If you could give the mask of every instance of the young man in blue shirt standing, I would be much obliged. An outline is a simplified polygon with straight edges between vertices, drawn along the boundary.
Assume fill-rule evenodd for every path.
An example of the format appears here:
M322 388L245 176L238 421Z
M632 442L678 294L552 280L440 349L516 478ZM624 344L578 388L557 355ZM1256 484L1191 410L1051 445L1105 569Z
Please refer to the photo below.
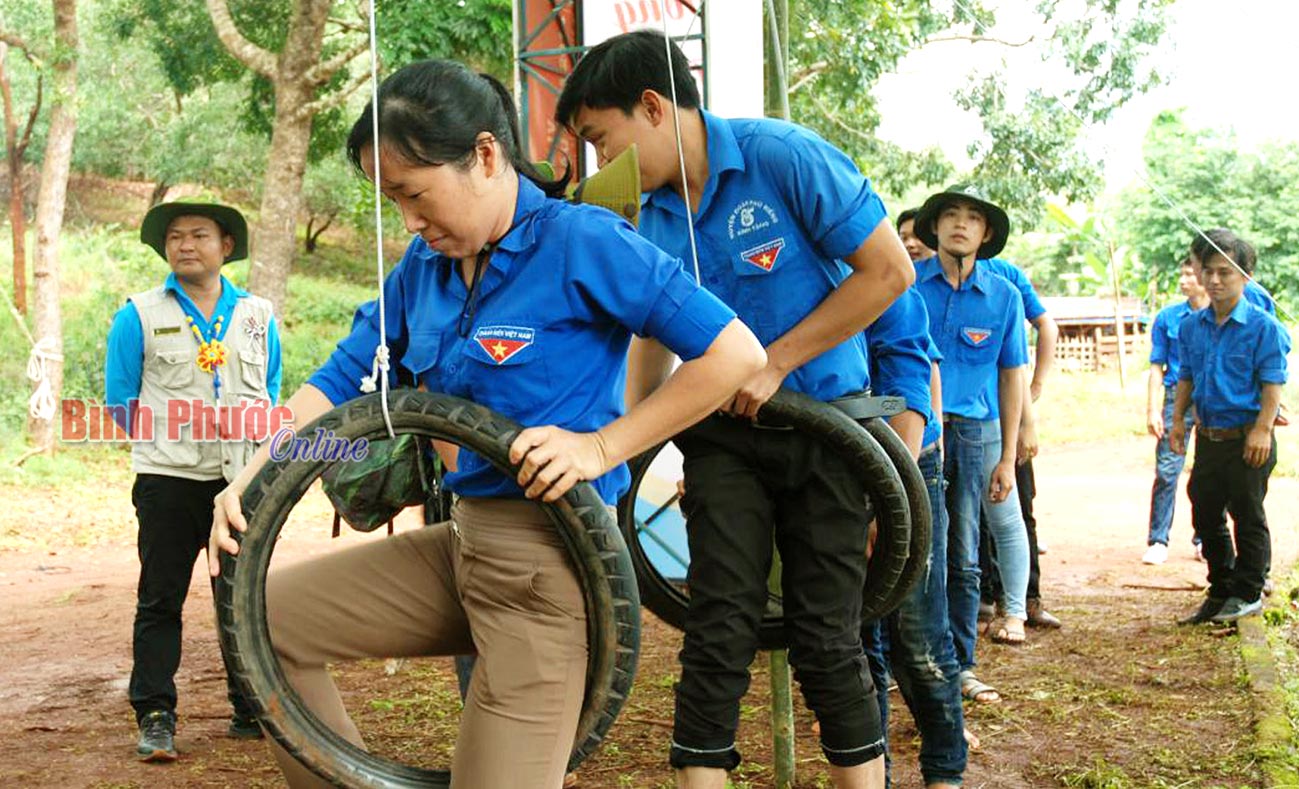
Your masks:
M846 156L804 128L772 120L726 120L704 112L685 57L657 33L639 31L612 38L589 51L571 74L558 103L557 120L593 145L601 164L637 143L646 198L640 230L668 252L692 260L687 211L698 238L701 283L734 309L767 348L768 366L738 391L724 411L676 437L685 459L684 511L688 517L690 597L670 759L680 787L720 789L741 758L735 746L740 701L747 689L760 618L765 608L773 537L783 562L783 600L795 675L821 727L821 743L836 787L882 787L884 738L860 637L860 611L869 505L860 481L819 440L788 430L769 430L754 421L760 407L782 386L826 402L861 393L869 382L863 332L913 281L913 269L876 193ZM633 366L650 374L629 378L629 398L643 394L667 366L664 356L647 347L633 350Z
M1277 459L1273 428L1287 376L1286 357L1290 349L1289 335L1276 319L1244 298L1245 285L1255 266L1248 244L1237 238L1238 244L1218 245L1223 252L1205 253L1201 258L1201 280L1209 296L1210 306L1184 317L1179 333L1181 363L1170 436L1171 450L1183 455L1186 449L1185 416L1194 403L1196 424L1196 455L1188 487L1195 531L1201 538L1209 585L1204 602L1182 623L1229 622L1260 611L1262 591L1270 561L1270 539L1264 506L1269 477ZM1235 541L1225 525L1228 511L1235 524Z
M997 552L1002 577L1004 617L992 631L994 641L1023 643L1029 563L1027 538L1018 500L1014 495L1016 450L1024 390L1023 376L1027 358L1022 299L1013 285L988 270L986 261L1003 248L1010 229L1006 213L969 186L959 185L929 197L916 219L917 235L938 249L938 255L917 265L917 287L927 306L932 337L945 358L941 368L945 434L944 438L951 519L949 538L949 614L961 675L962 694L971 700L995 701L996 690L978 680L973 673L979 599L979 517L985 513Z
M1156 454L1156 476L1152 491L1147 549L1142 559L1145 564L1158 565L1167 561L1169 538L1176 504L1177 484L1184 466L1185 456L1171 450L1169 439L1177 383L1179 379L1179 334L1183 318L1210 305L1208 295L1198 280L1194 266L1188 257L1180 265L1179 287L1186 300L1162 309L1156 316L1151 329L1150 370L1148 384L1148 432L1157 439ZM1194 417L1188 408L1185 418L1184 431L1189 432ZM1197 558L1201 558L1199 536L1194 538Z

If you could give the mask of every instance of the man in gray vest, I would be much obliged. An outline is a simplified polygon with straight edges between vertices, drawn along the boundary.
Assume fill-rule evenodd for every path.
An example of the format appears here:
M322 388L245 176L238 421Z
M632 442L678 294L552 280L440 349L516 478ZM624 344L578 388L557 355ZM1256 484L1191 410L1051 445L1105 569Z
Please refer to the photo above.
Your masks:
M133 639L133 667L128 691L140 731L137 753L145 761L174 761L177 694L174 679L181 653L181 615L197 555L207 545L215 496L235 477L267 432L267 409L278 397L281 375L279 338L270 303L238 288L221 274L223 264L247 257L247 226L242 214L230 207L207 203L174 202L155 206L142 221L141 240L166 259L172 271L160 287L132 295L114 317L106 350L106 402L132 439L132 464L136 477L131 496L139 521L138 552L141 564ZM228 678L228 695L235 711L227 733L235 738L261 737L253 708Z

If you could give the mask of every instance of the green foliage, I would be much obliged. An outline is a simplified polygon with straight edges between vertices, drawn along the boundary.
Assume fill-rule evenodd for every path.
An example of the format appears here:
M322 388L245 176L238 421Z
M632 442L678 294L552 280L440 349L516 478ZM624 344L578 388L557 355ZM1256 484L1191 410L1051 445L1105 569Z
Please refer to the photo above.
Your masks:
M508 85L511 79L512 63L512 0L458 0L454 2L429 2L425 0L377 0L377 31L383 64L390 70L418 60L437 57L459 60L479 70L488 72Z
M906 0L902 2L841 2L837 0L796 0L790 3L790 31L804 31L801 36L791 34L789 78L791 118L810 127L851 156L889 193L900 194L917 184L936 184L949 179L954 169L941 153L934 149L913 153L874 137L881 118L871 89L883 75L893 71L903 56L923 43L926 37L952 24L953 18L934 9L928 0Z
M1256 152L1241 151L1231 133L1187 127L1180 111L1168 111L1154 118L1144 143L1145 165L1150 181L1200 228L1229 227L1254 245L1258 252L1257 279L1277 297L1284 309L1292 315L1299 311L1299 216L1293 208L1299 204L1299 143L1267 145ZM1127 243L1134 248L1148 276L1157 280L1162 291L1174 290L1180 261L1187 255L1193 234L1183 216L1146 184L1129 188L1121 196L1116 214L1118 228Z
M1053 31L1041 49L1042 64L1067 66L1073 78L1071 86L1054 93L1030 88L1021 102L1008 101L1004 86L1009 83L1007 69L971 78L970 85L957 96L960 107L977 112L983 121L985 136L972 142L968 150L976 162L973 174L995 200L1006 207L1019 230L1034 229L1043 218L1047 201L1053 196L1072 202L1090 202L1103 184L1098 164L1080 146L1088 126L1106 121L1115 110L1136 95L1157 86L1162 79L1144 60L1159 42L1166 25L1165 13L1172 0L1137 0L1123 4L1114 0L1086 0L1085 4L1045 0L1036 9Z
M1030 87L1022 101L1007 100L1008 73L970 74L970 85L956 96L961 108L979 113L986 133L968 148L976 164L970 174L1011 214L1017 230L1032 229L1042 218L1047 198L1054 195L1073 201L1089 201L1102 186L1098 165L1078 146L1086 124L1102 121L1127 100L1157 84L1159 76L1142 64L1163 33L1167 0L1086 0L1085 4L1045 0L1035 9L1051 32L1039 48L1043 64L1064 65L1076 80L1057 97ZM873 138L881 119L871 89L882 76L896 69L901 58L938 34L986 39L980 46L1002 46L985 38L996 17L974 0L960 0L950 6L923 0L884 2L877 0L796 0L791 3L791 30L806 32L790 41L791 114L851 155L890 194L904 194L918 185L940 185L950 178L954 168L938 151L908 152Z

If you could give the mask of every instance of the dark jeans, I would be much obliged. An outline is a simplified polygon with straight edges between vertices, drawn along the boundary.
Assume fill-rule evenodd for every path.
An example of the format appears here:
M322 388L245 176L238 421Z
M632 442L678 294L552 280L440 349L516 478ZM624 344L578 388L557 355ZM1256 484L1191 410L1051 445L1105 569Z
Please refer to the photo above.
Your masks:
M178 699L174 679L181 657L182 614L196 559L207 547L213 512L213 499L226 485L225 480L197 481L161 475L139 474L131 493L139 524L138 551L141 564L133 638L133 667L127 692L138 721L151 711L164 710L175 714ZM226 664L227 694L236 715L252 717L255 709L236 687Z
M886 619L887 629L875 622L863 627L863 642L874 676L885 732L889 713L887 687L881 680L891 670L921 735L920 764L924 783L961 783L967 759L958 666L947 613L947 543L949 523L945 503L942 457L936 448L920 456L919 465L927 484L933 522L933 537L927 571L896 612ZM880 634L888 637L882 645Z
M1175 397L1175 388L1166 388L1163 412L1165 436L1157 441L1156 454L1155 479L1152 490L1148 540L1148 545L1159 543L1168 545L1175 509L1178 482L1184 467L1186 456L1175 453L1171 450L1168 435L1172 428ZM1191 437L1194 423L1193 410L1188 408L1185 417L1186 436ZM1198 536L1192 536L1195 544L1200 542Z
M1261 468L1251 468L1243 460L1244 439L1210 442L1197 433L1194 462L1188 487L1195 530L1202 541L1203 555L1208 566L1209 598L1236 597L1249 602L1259 599L1270 562L1271 545L1264 507L1270 473L1276 464L1277 454L1275 438L1268 459ZM1234 523L1235 540L1227 529L1226 515L1229 511Z
M1029 571L1026 600L1040 599L1040 573L1036 521L1033 511L1033 504L1036 494L1035 475L1031 460L1016 467L1016 492L1025 525L1029 548ZM1000 572L996 560L996 551L989 531L986 514L980 520L980 545L981 601L990 605L1002 595Z
M871 508L857 475L821 442L795 431L761 429L736 419L714 415L674 439L684 456L685 495L681 503L686 519L691 561L687 578L690 592L670 758L673 767L700 766L734 769L741 759L735 744L740 702L749 685L749 668L757 649L757 627L767 605L767 584L774 542L782 560L782 592L790 661L806 702L820 722L822 751L833 765L852 766L873 760L885 750L879 711L860 636L861 592L865 574L865 547Z

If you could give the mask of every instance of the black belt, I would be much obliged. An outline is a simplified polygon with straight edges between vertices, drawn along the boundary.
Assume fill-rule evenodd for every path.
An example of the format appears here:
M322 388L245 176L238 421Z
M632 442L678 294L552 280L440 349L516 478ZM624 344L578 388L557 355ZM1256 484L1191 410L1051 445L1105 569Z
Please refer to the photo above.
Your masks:
M1197 425L1195 429L1198 437L1203 438L1210 441L1217 442L1240 440L1245 438L1248 430L1248 426L1225 428L1212 428Z

